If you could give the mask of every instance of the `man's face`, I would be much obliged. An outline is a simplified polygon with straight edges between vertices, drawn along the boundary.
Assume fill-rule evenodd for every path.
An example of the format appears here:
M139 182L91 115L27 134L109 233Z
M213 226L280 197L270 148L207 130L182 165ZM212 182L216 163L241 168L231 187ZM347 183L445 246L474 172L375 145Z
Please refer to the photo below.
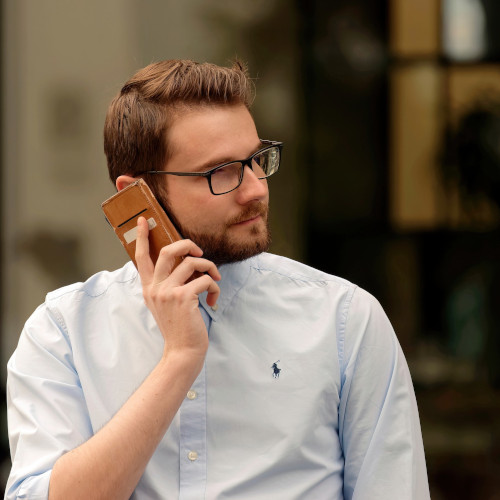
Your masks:
M212 195L205 177L165 176L167 198L162 201L173 221L183 236L191 239L203 249L204 257L218 264L239 261L264 251L270 246L270 236L268 222L268 210L269 194L266 180L259 180L249 168L245 167L243 181L236 190L222 195ZM204 172L215 166L229 161L245 159L262 147L251 115L244 105L219 105L211 107L202 106L180 112L174 120L167 137L171 153L165 169L178 172Z

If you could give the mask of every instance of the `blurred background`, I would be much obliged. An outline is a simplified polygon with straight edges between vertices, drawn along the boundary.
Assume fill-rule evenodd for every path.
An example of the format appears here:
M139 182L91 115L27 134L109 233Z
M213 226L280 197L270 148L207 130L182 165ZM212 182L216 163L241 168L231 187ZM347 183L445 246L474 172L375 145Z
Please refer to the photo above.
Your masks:
M79 2L58 0L3 0L1 30L1 271L1 378L5 382L5 364L15 347L24 322L51 289L83 279L100 270L118 268L127 258L101 214L100 203L115 191L108 178L102 146L102 127L108 102L135 70L160 59L187 58L226 65L236 56L248 62L258 89L253 111L261 137L285 142L283 170L271 180L273 251L353 281L376 296L389 315L408 360L418 399L432 499L500 499L500 230L500 3L496 0L116 0ZM10 469L4 404L0 425L0 490Z

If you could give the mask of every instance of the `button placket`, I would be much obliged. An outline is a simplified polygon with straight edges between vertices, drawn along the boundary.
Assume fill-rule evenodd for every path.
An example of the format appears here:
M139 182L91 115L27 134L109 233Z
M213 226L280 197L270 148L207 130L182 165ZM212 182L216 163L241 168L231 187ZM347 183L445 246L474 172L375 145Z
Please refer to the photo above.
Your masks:
M179 500L189 500L203 498L206 485L206 388L205 369L204 365L194 384L187 393L180 409L180 492Z

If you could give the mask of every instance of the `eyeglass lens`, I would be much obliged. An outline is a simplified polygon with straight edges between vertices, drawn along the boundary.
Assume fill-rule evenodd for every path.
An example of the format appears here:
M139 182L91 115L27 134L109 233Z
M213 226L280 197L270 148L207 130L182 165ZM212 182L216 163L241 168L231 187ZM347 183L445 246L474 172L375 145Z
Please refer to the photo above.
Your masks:
M211 175L211 183L212 189L215 194L222 194L230 191L238 187L241 181L243 172L243 164L240 162L233 162L213 171ZM273 174L278 170L280 159L279 147L271 147L254 156L252 160L252 168L255 174L259 179L263 179Z

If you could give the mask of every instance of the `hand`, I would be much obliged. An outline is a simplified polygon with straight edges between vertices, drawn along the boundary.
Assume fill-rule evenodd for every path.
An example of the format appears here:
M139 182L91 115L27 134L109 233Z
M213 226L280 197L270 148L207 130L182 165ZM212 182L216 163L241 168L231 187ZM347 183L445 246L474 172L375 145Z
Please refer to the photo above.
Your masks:
M186 354L194 360L203 360L208 346L208 334L198 307L198 295L207 291L207 303L211 306L215 305L220 292L219 287L215 282L221 279L220 273L212 262L201 258L203 252L194 242L186 239L172 243L161 250L156 266L152 262L149 252L148 225L144 217L138 219L138 233L136 243L136 261L142 284L145 303L152 313L165 340L164 358L174 353ZM204 274L190 281L191 275L197 271ZM182 262L174 269L176 258L183 258Z

